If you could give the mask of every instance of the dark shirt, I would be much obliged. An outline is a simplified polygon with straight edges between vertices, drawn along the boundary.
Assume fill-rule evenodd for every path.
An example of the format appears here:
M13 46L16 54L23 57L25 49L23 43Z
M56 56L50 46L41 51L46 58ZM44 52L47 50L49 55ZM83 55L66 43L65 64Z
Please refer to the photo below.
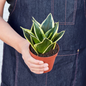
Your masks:
M9 11L10 12L11 12L14 6L15 2L15 0L5 0L10 4Z
M86 16L86 9L85 11L86 4L85 0L17 0L11 1L13 0L7 0L9 4L10 3L11 4L9 10L11 12L11 16L9 18L8 22L16 32L22 36L23 36L23 33L21 29L20 30L20 26L30 29L32 24L32 16L40 23L44 20L49 13L53 13L52 14L54 18L55 22L60 22L59 31L57 32L63 31L61 30L66 30L64 35L61 40L58 41L59 46L60 44L60 49L64 50L73 49L77 49L81 48L86 47L86 19L85 14Z

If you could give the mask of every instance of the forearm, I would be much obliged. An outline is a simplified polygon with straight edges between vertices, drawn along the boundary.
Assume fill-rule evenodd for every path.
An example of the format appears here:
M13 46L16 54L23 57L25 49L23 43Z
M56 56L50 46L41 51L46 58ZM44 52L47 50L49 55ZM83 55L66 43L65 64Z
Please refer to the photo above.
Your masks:
M23 38L12 29L8 23L6 23L0 16L0 39L3 41L7 44L11 46L17 50L17 51L21 53L22 52L21 49L22 49L24 44L29 44L29 42L25 41L27 40Z

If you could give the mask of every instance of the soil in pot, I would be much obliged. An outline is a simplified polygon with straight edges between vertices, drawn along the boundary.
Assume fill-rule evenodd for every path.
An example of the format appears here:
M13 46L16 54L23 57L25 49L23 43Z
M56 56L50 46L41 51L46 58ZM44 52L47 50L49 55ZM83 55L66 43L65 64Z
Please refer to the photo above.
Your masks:
M52 49L48 52L44 54L40 54L37 56L43 57L47 57L52 56L58 52L58 48L60 47L57 46L56 45L54 50ZM33 54L37 55L33 48L30 46L30 49Z

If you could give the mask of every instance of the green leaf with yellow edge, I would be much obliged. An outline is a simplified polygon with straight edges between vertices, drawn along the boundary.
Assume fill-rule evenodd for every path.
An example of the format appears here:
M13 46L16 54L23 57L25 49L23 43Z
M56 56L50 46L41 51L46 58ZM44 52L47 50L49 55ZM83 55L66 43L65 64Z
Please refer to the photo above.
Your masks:
M65 32L66 31L61 31L60 33L56 33L52 39L50 39L54 42L56 42L61 39Z
M43 55L43 53L47 48L51 43L52 45L52 41L46 38L41 42L39 43L34 45L35 49L36 47L37 52L42 53Z
M53 33L54 32L51 32L48 38L49 39L50 39Z
M40 23L36 21L34 17L31 18L34 20L31 20L35 22L34 23L38 25L40 28L41 24Z
M23 28L23 32L26 39L28 40L32 47L35 51L38 55L38 53L36 49L33 44L30 33L29 33L25 30Z
M48 38L51 39L54 37L58 30L59 26L59 22L55 23L54 29L53 27L52 29L52 35Z
M31 36L33 40L34 44L40 43L40 42L36 37L32 36Z
M34 24L32 24L31 28L31 32L35 35L34 30Z
M30 33L26 32L28 31L23 30L24 37L28 40L30 44L33 44L30 37Z
M44 32L45 33L52 28L54 28L54 22L52 14L50 13L44 21L42 22L41 27Z
M55 49L56 43L57 42L54 42L53 51Z
M34 22L33 21L34 25L34 31L37 38L38 39L41 41L45 38L45 35L42 29L40 28L42 27L40 27Z
M30 37L32 45L34 45L33 39L32 38L30 34Z
M28 32L30 35L35 36L31 31L31 30L21 27L20 27L22 30Z
M49 45L43 53L43 54L49 52L52 48L53 50L53 46L54 47L56 43L53 43Z
M59 26L59 22L55 23L55 24L54 28L52 28L45 33L45 36L49 38L50 39L57 33Z
M35 43L39 43L41 41L35 37L35 36L31 31L31 30L26 29L22 27L21 27L24 32L26 32L31 35L32 38Z
M52 34L52 28L46 32L45 35L48 39Z

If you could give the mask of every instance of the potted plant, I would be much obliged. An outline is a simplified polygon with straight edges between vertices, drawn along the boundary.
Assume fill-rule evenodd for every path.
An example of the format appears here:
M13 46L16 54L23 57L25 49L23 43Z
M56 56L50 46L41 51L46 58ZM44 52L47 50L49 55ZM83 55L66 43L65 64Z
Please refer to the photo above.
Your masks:
M53 17L51 13L50 13L44 21L40 24L40 23L36 21L34 17L32 17L32 21L33 23L31 29L31 30L23 28L24 27L21 27L23 31L25 38L29 41L30 45L29 47L29 51L32 57L34 57L36 59L44 61L44 62L49 64L49 70L44 72L45 73L51 71L53 67L54 62L59 50L59 47L57 43L58 40L61 39L65 32L66 31L62 31L59 33L57 33L59 26L59 22L54 23Z

